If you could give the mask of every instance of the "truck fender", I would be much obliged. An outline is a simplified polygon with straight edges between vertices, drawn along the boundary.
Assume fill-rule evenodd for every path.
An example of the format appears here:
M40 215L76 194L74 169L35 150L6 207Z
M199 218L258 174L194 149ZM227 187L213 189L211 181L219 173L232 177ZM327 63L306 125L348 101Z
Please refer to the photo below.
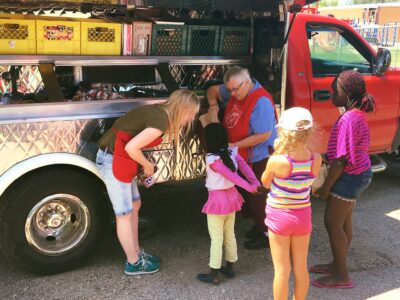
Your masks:
M91 173L101 179L100 174L94 162L88 159L81 156L75 154L65 153L51 153L47 154L41 154L27 159L13 166L0 176L0 197L8 187L9 187L17 180L24 175L32 171L43 167L55 165L59 165L72 166L78 167Z

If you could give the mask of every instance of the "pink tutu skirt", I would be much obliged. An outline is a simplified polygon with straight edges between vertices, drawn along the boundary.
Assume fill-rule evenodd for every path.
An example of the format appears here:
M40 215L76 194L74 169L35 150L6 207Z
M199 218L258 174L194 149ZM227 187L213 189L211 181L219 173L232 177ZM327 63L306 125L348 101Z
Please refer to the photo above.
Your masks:
M244 201L241 195L234 186L232 188L220 190L208 190L208 199L203 207L202 212L207 214L224 215L230 214L233 212L240 211L242 204Z

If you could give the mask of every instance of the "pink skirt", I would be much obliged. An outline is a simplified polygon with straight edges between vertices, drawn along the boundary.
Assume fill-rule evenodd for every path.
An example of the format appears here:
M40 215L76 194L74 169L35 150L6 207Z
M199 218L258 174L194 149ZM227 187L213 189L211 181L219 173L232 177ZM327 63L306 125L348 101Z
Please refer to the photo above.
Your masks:
M224 215L230 214L237 211L240 211L242 204L244 201L241 195L234 186L232 188L220 190L208 190L208 199L203 207L202 212L207 214Z

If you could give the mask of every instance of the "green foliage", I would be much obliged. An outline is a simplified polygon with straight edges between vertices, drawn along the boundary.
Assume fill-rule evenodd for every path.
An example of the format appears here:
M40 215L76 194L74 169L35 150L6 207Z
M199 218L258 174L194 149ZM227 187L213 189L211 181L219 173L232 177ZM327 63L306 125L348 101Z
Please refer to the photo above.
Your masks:
M346 5L365 4L377 4L382 3L399 2L399 0L347 0L346 3ZM319 1L319 7L333 6L337 6L339 1L337 0L323 0ZM341 4L343 4L343 1L341 1Z
M374 4L385 3L394 2L398 2L398 0L350 0L349 3L354 4Z
M320 7L331 6L337 6L338 4L338 0L321 0L323 1L319 1L319 5Z

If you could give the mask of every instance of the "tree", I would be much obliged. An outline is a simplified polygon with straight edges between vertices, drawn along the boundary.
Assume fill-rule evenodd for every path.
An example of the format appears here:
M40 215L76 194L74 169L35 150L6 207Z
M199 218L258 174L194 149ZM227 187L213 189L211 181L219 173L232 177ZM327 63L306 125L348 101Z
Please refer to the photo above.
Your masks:
M338 0L323 0L319 2L319 6L321 7L332 6L337 6L338 4Z

